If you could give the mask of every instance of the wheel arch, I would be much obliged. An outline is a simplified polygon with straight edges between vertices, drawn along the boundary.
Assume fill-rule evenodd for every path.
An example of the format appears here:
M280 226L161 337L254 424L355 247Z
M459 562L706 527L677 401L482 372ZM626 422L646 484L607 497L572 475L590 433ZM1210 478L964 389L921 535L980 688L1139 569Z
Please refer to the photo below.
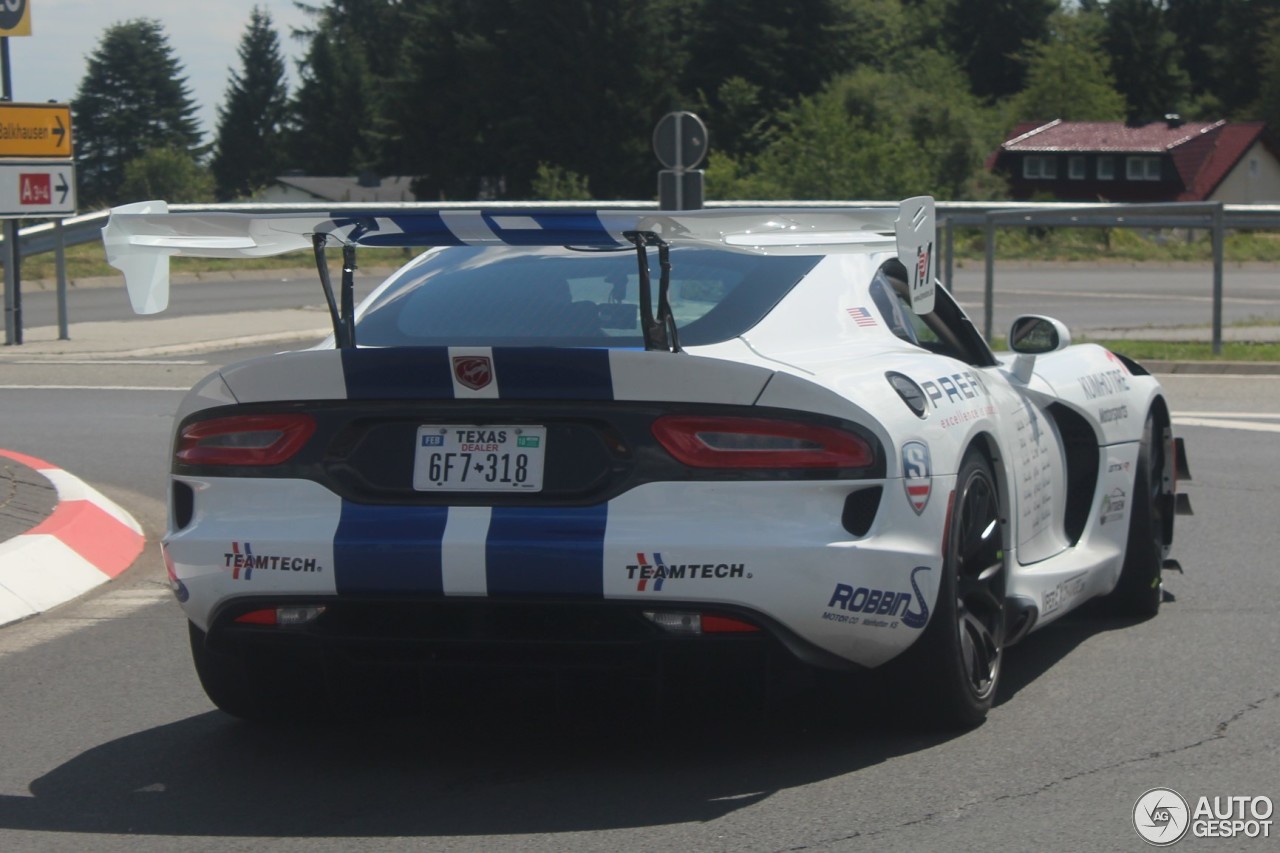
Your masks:
M1000 446L993 433L984 430L973 434L960 457L961 462L973 450L981 454L992 473L996 481L1000 512L1003 517L1003 545L1006 555L1012 552L1013 548L1011 516L1012 498L1011 485L1013 476L1001 451Z

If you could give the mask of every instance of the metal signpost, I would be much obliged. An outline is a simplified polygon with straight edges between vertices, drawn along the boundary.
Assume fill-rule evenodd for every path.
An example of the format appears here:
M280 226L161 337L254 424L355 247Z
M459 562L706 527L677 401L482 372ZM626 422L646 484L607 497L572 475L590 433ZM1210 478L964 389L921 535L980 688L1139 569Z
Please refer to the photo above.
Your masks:
M18 235L18 220L25 218L58 217L75 214L76 201L70 105L54 103L13 103L8 39L12 36L31 36L31 0L0 0L0 72L3 78L0 106L0 219L4 219L5 345L22 344L22 321ZM65 298L65 282L60 276L59 285L60 300ZM60 328L65 328L64 315L60 310Z
M659 172L659 208L669 210L700 209L703 205L703 171L694 169L705 157L708 146L708 136L706 126L696 114L686 111L667 113L656 126L653 138L654 151L659 161L668 168Z

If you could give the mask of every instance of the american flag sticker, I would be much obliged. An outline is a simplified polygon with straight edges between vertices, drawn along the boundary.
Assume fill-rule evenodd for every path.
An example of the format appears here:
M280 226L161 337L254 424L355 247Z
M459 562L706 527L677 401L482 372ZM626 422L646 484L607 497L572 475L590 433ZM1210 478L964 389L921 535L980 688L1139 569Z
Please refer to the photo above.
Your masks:
M864 307L855 307L846 309L848 313L858 326L867 327L876 326L877 322L873 315Z

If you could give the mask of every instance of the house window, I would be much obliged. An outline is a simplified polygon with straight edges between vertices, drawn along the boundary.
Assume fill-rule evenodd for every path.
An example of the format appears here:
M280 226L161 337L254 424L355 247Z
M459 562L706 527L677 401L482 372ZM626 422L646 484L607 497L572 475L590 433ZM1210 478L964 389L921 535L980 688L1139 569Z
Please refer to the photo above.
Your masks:
M1128 180L1151 181L1160 180L1161 176L1160 158L1148 156L1134 156L1126 158L1126 176Z
M1082 156L1071 156L1068 160L1068 174L1070 179L1075 180L1083 180L1086 176L1086 169L1085 158Z
M1029 179L1053 179L1057 177L1056 159L1048 156L1028 155L1023 158L1023 177Z
M1096 171L1098 180L1113 180L1115 177L1115 169L1114 158L1111 156L1100 156L1097 160L1097 166Z

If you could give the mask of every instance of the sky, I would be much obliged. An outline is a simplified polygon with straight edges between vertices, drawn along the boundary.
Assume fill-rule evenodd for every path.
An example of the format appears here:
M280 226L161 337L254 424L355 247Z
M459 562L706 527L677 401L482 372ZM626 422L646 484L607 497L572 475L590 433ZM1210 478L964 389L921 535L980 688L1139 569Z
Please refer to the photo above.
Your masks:
M232 71L241 69L237 51L255 4L270 14L288 67L290 89L297 83L296 62L302 55L303 45L289 35L290 28L305 26L309 18L294 7L293 0L27 0L31 8L32 35L9 38L11 84L14 102L71 102L86 72L88 57L99 49L104 32L113 25L141 18L158 21L186 78L189 91L198 109L196 117L208 143L216 130L216 107L224 100ZM325 5L321 0L312 0L312 5Z

